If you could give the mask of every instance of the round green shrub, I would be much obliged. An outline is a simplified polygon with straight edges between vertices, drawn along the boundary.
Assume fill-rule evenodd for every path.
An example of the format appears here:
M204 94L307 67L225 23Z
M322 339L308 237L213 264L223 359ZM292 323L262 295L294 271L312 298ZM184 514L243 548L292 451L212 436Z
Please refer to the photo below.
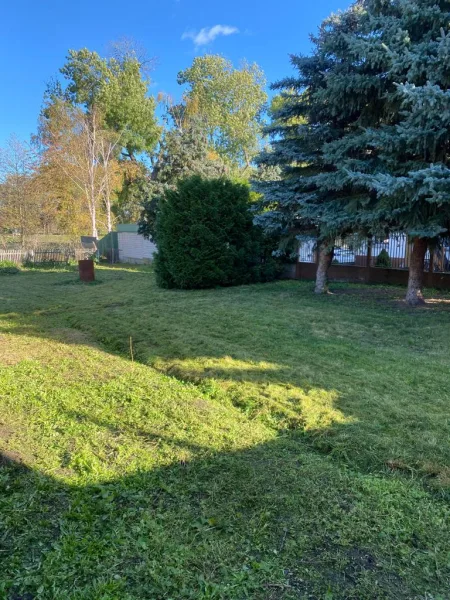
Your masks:
M6 260L0 260L0 275L9 275L18 274L20 271L20 269L14 262Z
M155 267L158 284L163 287L187 289L234 285L271 280L276 276L277 270L270 244L264 237L261 228L254 226L250 207L248 186L233 182L225 178L215 179L203 179L198 175L178 182L176 190L167 190L159 206L155 228L158 251L155 260Z
M380 253L377 258L375 266L381 268L391 268L392 265L391 260L388 253L386 249L382 249Z

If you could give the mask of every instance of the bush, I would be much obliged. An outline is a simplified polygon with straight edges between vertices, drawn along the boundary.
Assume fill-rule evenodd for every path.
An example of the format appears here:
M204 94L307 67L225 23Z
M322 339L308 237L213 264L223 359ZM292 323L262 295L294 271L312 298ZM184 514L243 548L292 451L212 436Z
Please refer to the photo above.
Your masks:
M156 239L158 251L154 262L159 286L189 289L236 285L275 279L277 269L270 242L265 239L261 229L253 225L249 201L249 188L224 178L206 180L196 175L178 183L176 190L167 190L160 204L156 221Z
M0 260L0 275L7 275L18 274L20 271L20 269L14 262L6 260Z
M386 249L382 249L380 253L377 258L375 266L381 268L391 268L392 265L391 260L388 253Z

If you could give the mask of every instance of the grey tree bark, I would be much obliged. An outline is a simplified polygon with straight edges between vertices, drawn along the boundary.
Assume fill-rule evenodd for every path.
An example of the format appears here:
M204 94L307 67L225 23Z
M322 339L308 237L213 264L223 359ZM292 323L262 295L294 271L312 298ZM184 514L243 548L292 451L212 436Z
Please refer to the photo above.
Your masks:
M413 242L413 247L410 258L408 285L406 296L406 303L411 306L416 306L425 304L422 288L423 288L424 270L424 260L428 245L428 239L416 237Z
M315 294L324 294L328 293L328 270L332 262L334 254L334 248L335 247L326 242L325 242L320 245L319 250L318 264L317 268L316 277Z

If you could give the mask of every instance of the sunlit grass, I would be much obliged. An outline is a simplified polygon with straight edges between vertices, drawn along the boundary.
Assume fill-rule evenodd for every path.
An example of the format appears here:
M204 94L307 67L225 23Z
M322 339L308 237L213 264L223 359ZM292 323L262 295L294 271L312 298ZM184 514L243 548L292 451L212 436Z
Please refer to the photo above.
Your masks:
M414 312L401 305L402 290L338 285L332 298L315 298L308 283L290 282L196 292L167 291L156 288L150 269L117 267L98 269L96 285L79 285L74 271L26 272L2 282L0 318L0 472L0 599L117 600L188 598L202 599L395 598L446 599L450 581L448 488L450 480L449 355L447 296L434 296L439 304Z
M283 373L283 365L269 362L254 362L234 359L229 356L214 358L200 356L193 359L185 359L153 360L152 365L159 370L174 375L179 379L196 383L201 389L232 400L233 404L240 407L250 418L262 420L279 428L300 428L306 431L326 429L334 423L349 423L354 420L349 416L345 416L336 406L338 395L336 391L312 388L308 390L288 383L276 383L281 379L289 380L289 370Z

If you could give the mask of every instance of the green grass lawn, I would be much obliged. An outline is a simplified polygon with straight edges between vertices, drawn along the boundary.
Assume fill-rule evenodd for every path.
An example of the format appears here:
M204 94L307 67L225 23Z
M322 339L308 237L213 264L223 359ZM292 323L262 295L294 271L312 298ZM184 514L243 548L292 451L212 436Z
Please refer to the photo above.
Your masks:
M7 600L310 599L383 599L449 600L450 596L450 337L450 295L432 293L427 309L405 309L402 289L339 285L331 297L314 297L311 283L289 282L192 292L159 290L149 268L98 268L96 284L79 284L74 271L31 271L0 278L0 598Z

